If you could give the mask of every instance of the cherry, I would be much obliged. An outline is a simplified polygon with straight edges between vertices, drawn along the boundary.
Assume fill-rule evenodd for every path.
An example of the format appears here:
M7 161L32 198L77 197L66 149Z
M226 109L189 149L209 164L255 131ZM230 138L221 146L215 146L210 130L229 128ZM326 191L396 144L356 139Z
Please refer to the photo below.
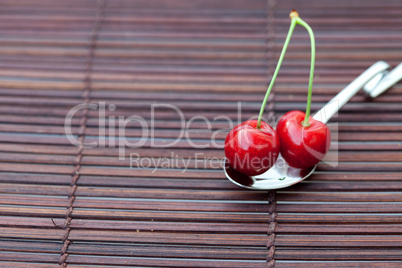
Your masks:
M298 13L294 10L290 13L291 21L291 25L288 36L290 35L295 25L298 24L305 27L309 34L311 42L311 61L309 83L306 113L299 111L292 111L285 114L279 121L276 128L281 144L281 155L289 165L298 168L306 168L316 165L325 155L328 151L330 146L330 132L328 128L325 124L310 117L310 112L315 59L315 43L314 34L309 25L300 18Z
M282 156L290 166L298 168L305 168L315 166L325 155L329 149L331 140L329 129L326 124L309 117L309 126L307 127L303 126L303 121L305 117L305 113L298 111L290 111L283 116L279 121L276 128L277 134L278 134L281 146L280 151Z
M238 125L231 130L227 136L225 142L225 155L231 167L240 172L249 176L261 175L274 165L279 155L279 139L274 129L267 122L261 122L259 127L257 129L258 121L256 120L248 120Z
M279 139L274 129L266 123L262 121L264 110L274 83L278 74L280 67L285 55L286 49L290 41L291 34L296 24L293 24L290 29L273 75L262 103L259 115L258 120L252 120L246 121L232 129L228 135L225 142L225 155L231 167L235 170L250 176L262 174L274 165L278 157L279 151Z

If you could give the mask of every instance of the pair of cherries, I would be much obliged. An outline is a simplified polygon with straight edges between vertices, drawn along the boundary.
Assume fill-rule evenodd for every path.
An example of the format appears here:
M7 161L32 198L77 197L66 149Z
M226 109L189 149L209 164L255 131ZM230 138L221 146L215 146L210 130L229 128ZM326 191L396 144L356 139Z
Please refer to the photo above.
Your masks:
M330 132L327 125L310 117L309 120L309 126L303 126L303 121L306 113L299 111L290 111L283 116L279 121L275 131L267 122L261 122L260 128L257 128L258 120L250 120L246 121L232 129L225 140L225 155L230 165L236 170L250 176L260 175L265 172L275 164L280 152L282 156L290 166L297 168L307 168L316 165L325 155L328 151L330 144Z
M328 151L330 146L330 132L327 125L310 117L310 111L315 58L315 43L313 31L308 24L303 21L295 10L292 10L290 14L291 22L290 28L285 42L275 71L262 104L258 120L249 120L242 123L231 130L225 140L225 155L229 164L236 170L247 175L252 176L259 175L265 172L275 164L280 153L289 165L296 168L307 168L316 165L325 155ZM308 97L306 113L299 111L291 111L285 114L278 122L275 131L268 123L261 121L265 106L282 62L292 34L297 23L306 28L310 36L311 44L311 64Z

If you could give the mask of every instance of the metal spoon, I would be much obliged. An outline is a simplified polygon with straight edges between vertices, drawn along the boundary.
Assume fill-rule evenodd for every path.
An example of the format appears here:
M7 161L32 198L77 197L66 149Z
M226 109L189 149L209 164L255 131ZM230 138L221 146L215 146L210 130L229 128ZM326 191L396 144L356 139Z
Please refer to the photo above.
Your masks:
M315 170L318 165L305 169L300 169L289 166L280 154L275 164L275 165L263 174L256 176L248 176L235 170L227 163L226 158L223 168L226 176L230 181L239 186L250 189L259 190L269 190L287 187L297 183L309 177ZM378 76L380 74L385 73L390 66L385 61L379 61L371 66L340 92L327 104L313 116L314 119L322 122L327 123L331 117L337 113L339 109L345 105L360 89L367 84L371 84L371 90L375 90L377 85L381 85L381 79L377 78L379 77L383 78L385 75ZM388 88L392 86L389 83ZM402 79L402 72L400 75Z

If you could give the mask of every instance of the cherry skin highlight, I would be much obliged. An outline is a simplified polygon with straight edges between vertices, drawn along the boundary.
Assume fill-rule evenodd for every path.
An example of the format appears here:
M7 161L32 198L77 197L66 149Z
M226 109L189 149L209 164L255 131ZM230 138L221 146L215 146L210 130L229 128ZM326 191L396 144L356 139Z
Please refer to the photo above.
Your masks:
M298 168L307 168L316 165L319 161L323 159L325 155L328 151L330 146L331 138L329 129L326 124L309 117L310 126L306 127L301 124L305 117L305 113L298 111L290 111L283 116L279 121L276 128L277 134L278 134L281 146L280 151L282 156L290 166Z
M274 129L267 122L261 122L261 128L257 128L258 120L248 120L233 128L226 137L225 144L225 155L231 167L240 172L249 176L259 175L264 173L275 164L279 154L279 139Z

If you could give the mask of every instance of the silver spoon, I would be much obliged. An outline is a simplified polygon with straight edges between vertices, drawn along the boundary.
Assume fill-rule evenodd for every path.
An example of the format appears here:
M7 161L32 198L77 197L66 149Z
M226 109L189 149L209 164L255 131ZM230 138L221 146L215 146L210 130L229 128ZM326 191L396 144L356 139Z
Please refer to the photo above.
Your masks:
M248 176L235 170L227 163L226 159L223 167L226 177L232 182L237 185L248 189L259 190L269 190L287 187L297 183L309 177L315 170L317 165L310 168L304 169L295 168L288 165L280 154L275 164L275 165L266 172L257 176ZM371 86L365 88L366 92L369 89L373 91L376 90L376 86L381 84L382 79L385 75L379 75L386 72L390 65L383 61L379 61L371 66L340 92L327 104L313 116L314 119L322 122L327 123L331 117L337 113L339 109L345 105L363 86L370 84ZM399 80L395 79L395 83L402 78L402 73L399 73ZM394 84L388 84L387 88L391 87Z

